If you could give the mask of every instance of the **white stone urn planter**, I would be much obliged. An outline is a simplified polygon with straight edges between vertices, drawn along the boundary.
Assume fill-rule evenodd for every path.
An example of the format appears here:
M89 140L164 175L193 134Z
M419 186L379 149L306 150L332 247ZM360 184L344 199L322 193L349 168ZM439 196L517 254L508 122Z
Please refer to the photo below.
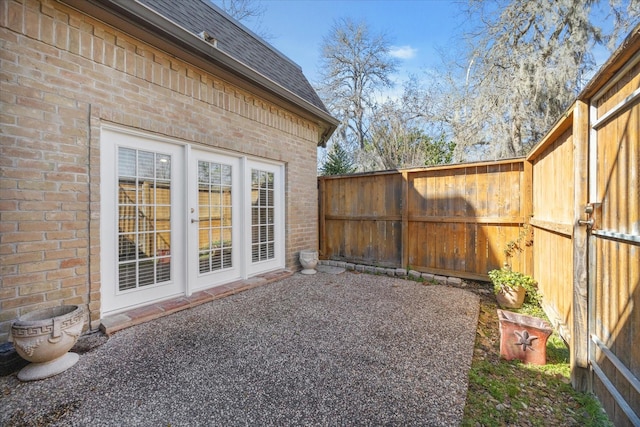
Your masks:
M81 307L74 305L66 305L38 310L26 314L20 317L13 323L9 339L13 344L18 354L31 363L22 369L18 374L18 378L23 381L29 381L42 379L56 375L73 366L79 359L78 354L68 352L73 347L82 331L84 323L84 311Z
M309 275L314 274L318 271L315 270L318 262L318 251L310 250L302 250L299 256L300 262L303 268L303 270L299 273Z

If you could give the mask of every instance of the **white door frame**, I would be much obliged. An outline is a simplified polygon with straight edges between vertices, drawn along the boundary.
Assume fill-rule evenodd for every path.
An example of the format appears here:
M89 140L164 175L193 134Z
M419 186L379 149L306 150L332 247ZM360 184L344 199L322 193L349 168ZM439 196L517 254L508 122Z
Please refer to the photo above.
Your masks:
M265 272L284 268L285 264L285 182L285 174L284 165L271 162L260 161L248 158L245 167L245 193L244 197L245 201L244 215L245 219L245 240L243 248L246 252L242 258L246 263L246 274L249 276ZM251 174L254 169L274 174L274 201L275 205L274 216L274 257L270 259L252 262L252 235L251 231L252 223L252 213Z
M241 160L238 156L234 156L214 150L204 150L199 147L189 146L187 159L188 187L187 191L188 197L187 228L188 232L187 249L188 256L187 271L187 284L186 295L190 296L193 292L238 280L242 278L242 261L243 253L242 248L243 242L240 236L243 229L243 219L241 212L243 201L241 195L244 187ZM198 164L199 160L231 166L232 172L232 190L231 194L232 212L232 267L220 271L201 274L199 264L199 238L200 220L199 215Z
M178 188L184 180L185 146L163 138L110 125L103 125L101 132L100 172L101 178L100 238L101 246L101 317L106 315L184 294L186 282L185 276L180 266L186 262L184 239L179 238L186 233L184 216L177 207L186 205L184 192ZM165 282L124 291L118 290L118 261L119 257L118 230L118 189L117 185L118 169L118 151L121 147L143 151L167 154L171 155L171 244L171 279Z
M100 157L101 200L100 217L101 261L101 317L183 295L188 296L197 291L285 267L285 167L283 163L260 159L191 144L171 138L105 123L101 128ZM171 191L171 282L122 292L118 290L118 210L117 161L118 149L122 146L144 151L168 153L172 156ZM212 274L210 282L198 277L198 223L191 220L197 220L197 164L199 157L233 164L233 243L235 247L232 270ZM254 169L274 174L273 257L253 262L252 257L252 221L251 174Z

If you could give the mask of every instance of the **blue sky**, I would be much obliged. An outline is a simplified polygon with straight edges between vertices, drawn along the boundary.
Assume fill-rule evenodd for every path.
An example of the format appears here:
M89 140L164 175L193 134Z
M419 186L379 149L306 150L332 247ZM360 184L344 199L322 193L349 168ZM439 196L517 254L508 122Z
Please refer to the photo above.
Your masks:
M461 27L468 25L463 10L467 0L257 0L264 10L260 23L245 22L246 26L260 34L266 32L270 36L267 41L288 57L301 66L308 79L314 84L318 82L318 71L320 64L320 47L335 21L344 18L367 22L374 33L385 32L394 47L392 51L399 58L399 73L393 78L397 82L396 91L409 74L420 76L426 69L437 69L442 67L441 49L450 54L460 41ZM599 45L594 52L596 61L600 66L609 56L611 52ZM219 5L221 0L213 0Z
M385 32L393 46L392 52L398 57L400 63L398 80L402 80L409 74L419 74L427 68L438 67L441 61L437 48L445 48L453 42L457 27L463 20L460 10L460 3L452 0L398 0L394 1L370 0L263 0L261 3L265 10L260 27L272 36L268 40L273 46L302 67L307 78L314 83L318 80L318 71L320 60L320 50L323 40L329 33L335 21L344 18L367 22L374 33ZM248 28L253 29L252 23L247 23Z

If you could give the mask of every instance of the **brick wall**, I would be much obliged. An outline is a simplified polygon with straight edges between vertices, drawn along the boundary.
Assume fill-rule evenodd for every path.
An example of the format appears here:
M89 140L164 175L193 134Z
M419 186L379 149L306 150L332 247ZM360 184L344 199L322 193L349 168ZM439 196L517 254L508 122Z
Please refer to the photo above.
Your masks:
M297 268L298 250L317 247L316 146L319 130L315 124L86 16L51 0L0 0L0 70L1 133L0 138L0 232L1 281L0 290L0 343L7 338L11 320L33 309L64 304L85 304L89 309L93 328L98 327L100 304L100 148L100 124L107 122L286 163L286 263L289 268Z

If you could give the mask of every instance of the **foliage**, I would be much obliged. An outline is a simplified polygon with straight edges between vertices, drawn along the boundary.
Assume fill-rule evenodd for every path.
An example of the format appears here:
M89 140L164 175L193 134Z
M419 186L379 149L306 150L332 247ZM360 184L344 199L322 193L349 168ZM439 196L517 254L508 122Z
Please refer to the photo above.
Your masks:
M374 103L376 91L394 86L390 77L396 70L397 62L390 54L390 41L385 33L373 33L366 22L356 22L349 19L343 19L334 23L329 35L325 37L322 46L320 75L322 83L319 88L320 94L330 110L341 122L336 132L337 137L344 143L351 144L363 149L369 132L368 112Z
M529 1L507 0L469 0L468 13L470 23L480 23L465 34L466 47L462 53L456 52L445 83L440 86L441 94L439 116L447 125L456 145L456 160L468 159L472 152L480 153L480 157L501 158L523 155L537 142L571 103L595 69L593 47L615 39L617 31L625 31L640 21L637 0L607 2L603 0L533 0ZM596 24L596 10L607 9L616 17L614 32L607 34Z
M389 99L383 103L372 107L371 132L364 151L372 154L366 161L360 162L368 169L392 169L427 166L447 163L451 162L455 145L442 134L435 138L427 134L425 130L429 123L427 107L429 97L425 90L421 88L416 78L412 77L405 85L402 97L397 100Z
M537 282L530 276L520 272L512 271L509 267L504 268L492 270L488 272L489 277L493 283L494 291L497 294L506 289L513 290L519 287L525 288L526 292L525 301L536 304L540 302L541 298L537 290Z
M324 163L321 167L320 170L321 175L339 175L350 174L356 171L352 159L349 153L343 148L341 144L334 142L331 146L330 150Z
M264 6L260 0L214 0L223 10L233 18L251 27L253 31L265 40L272 38L272 37L262 26L262 18L266 10Z
M425 144L424 149L425 157L424 166L430 166L448 164L453 163L453 156L456 145L452 140L448 140L444 134L441 134L439 138L435 140L429 137L429 141Z
M450 141L446 141L443 134L437 139L428 136L419 128L408 128L396 127L397 123L394 123L390 120L380 120L376 126L371 140L367 141L365 151L374 154L367 161L363 161L367 169L395 169L428 166L450 163L455 145Z
M505 258L505 264L510 265L509 261L516 253L520 253L524 251L525 247L529 247L533 245L533 228L528 224L524 224L520 230L517 238L506 243L504 250Z
M259 17L263 15L265 11L263 6L254 0L219 0L221 8L236 20L241 21Z
M569 350L563 340L554 332L547 341L547 364L543 366L525 364L518 361L505 361L500 358L498 323L495 304L483 298L481 301L474 355L469 375L469 384L465 408L461 425L466 427L510 425L547 426L613 426L598 401L592 395L575 391L570 384Z

